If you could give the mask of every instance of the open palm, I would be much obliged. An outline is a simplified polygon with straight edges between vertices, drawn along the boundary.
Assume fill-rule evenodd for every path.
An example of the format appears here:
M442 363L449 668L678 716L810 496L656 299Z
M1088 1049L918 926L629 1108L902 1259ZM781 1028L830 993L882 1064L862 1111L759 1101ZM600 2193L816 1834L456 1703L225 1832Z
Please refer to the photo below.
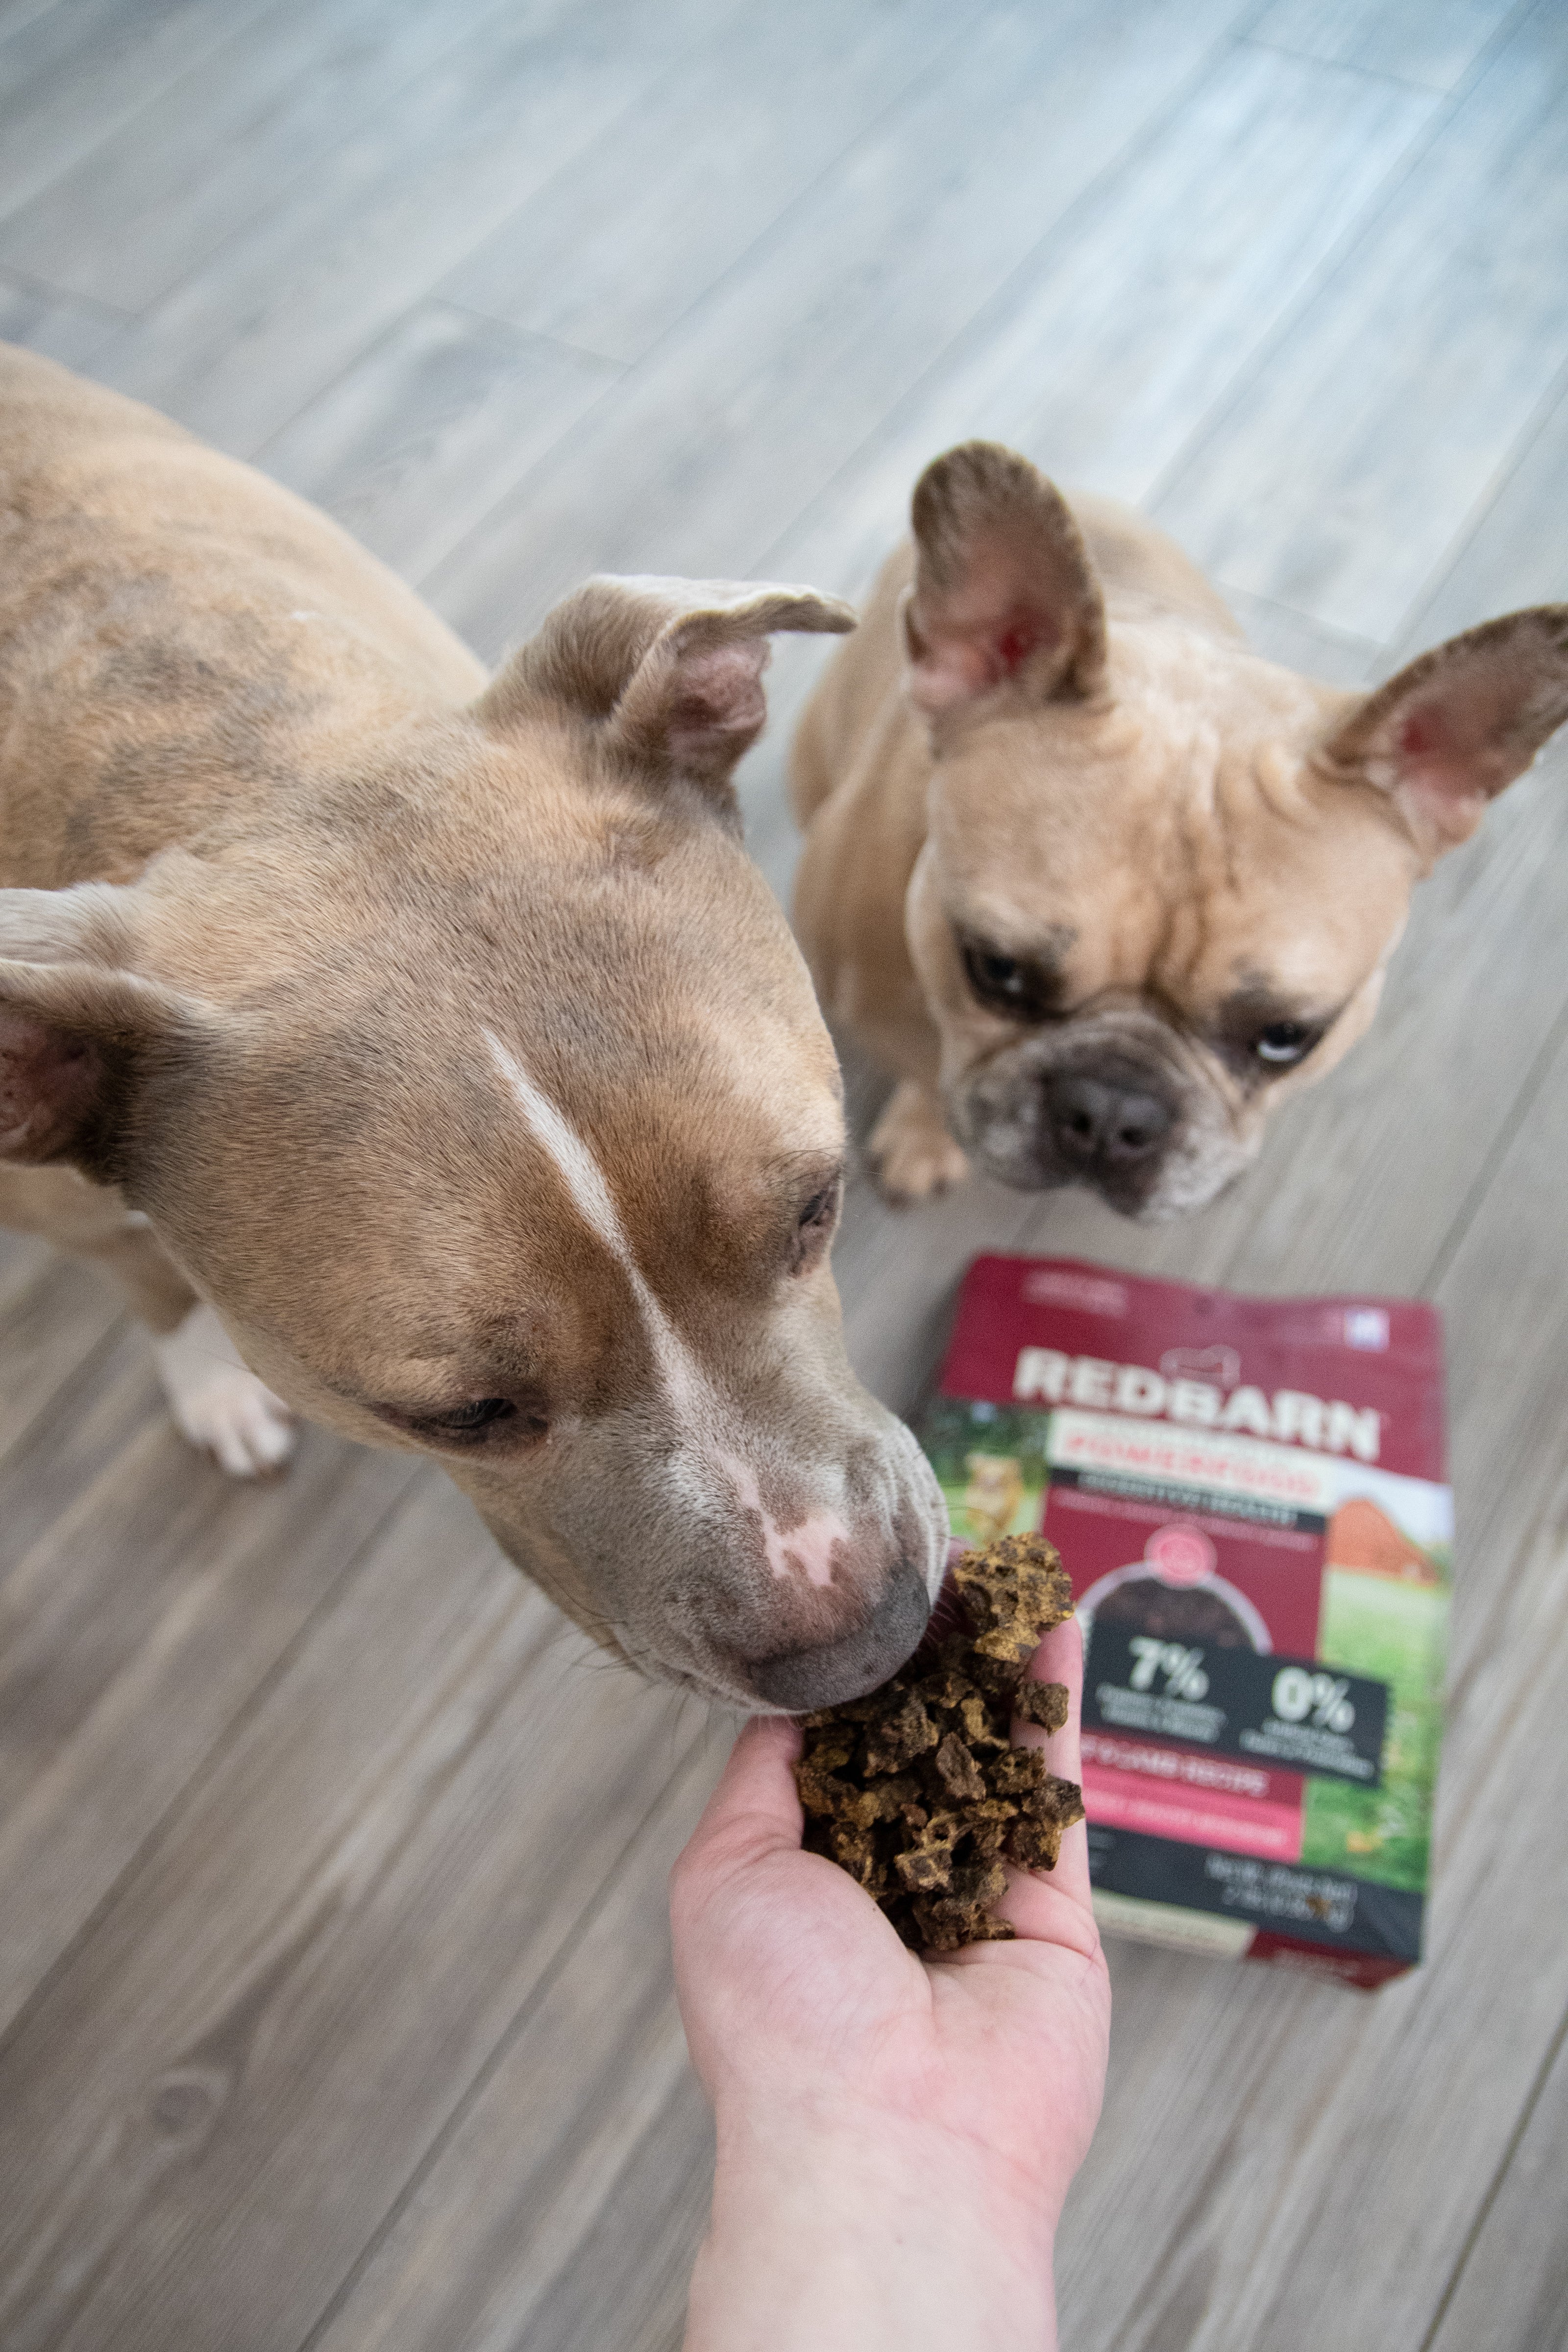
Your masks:
M830 1861L801 1851L803 1818L791 1768L799 1749L799 1731L781 1718L758 1718L742 1732L720 1785L674 1874L672 1908L678 1983L691 2055L717 2107L742 2095L752 2113L788 2116L813 2101L863 2116L869 2129L903 2122L988 2148L1053 2221L1095 2126L1105 2072L1110 1990L1090 1907L1086 1835L1081 1824L1067 1832L1054 1874L1015 1872L1000 1908L1016 1929L1016 1941L973 1945L953 1955L920 1958L906 1948L870 1897ZM1037 1678L1067 1683L1071 1699L1067 1727L1051 1738L1020 1725L1014 1737L1046 1748L1052 1771L1078 1780L1081 1643L1071 1622L1047 1634L1029 1669Z

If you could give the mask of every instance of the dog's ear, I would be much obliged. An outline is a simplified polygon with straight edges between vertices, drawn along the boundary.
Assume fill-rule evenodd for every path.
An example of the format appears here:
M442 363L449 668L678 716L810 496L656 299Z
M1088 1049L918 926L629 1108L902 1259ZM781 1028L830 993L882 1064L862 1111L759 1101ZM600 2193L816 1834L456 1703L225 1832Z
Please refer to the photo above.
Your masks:
M1334 769L1363 773L1392 794L1427 856L1433 856L1469 837L1489 801L1527 768L1548 738L1568 719L1568 604L1533 608L1493 620L1428 651L1373 693L1339 728L1325 750Z
M591 722L602 745L663 778L680 775L721 791L767 716L762 682L773 631L845 633L856 625L852 607L808 588L757 583L604 576L591 580L552 611L536 636L510 659L475 708L483 723L500 732L543 711L570 712Z
M123 906L129 892L95 883L64 890L0 889L0 1162L68 1161L107 1178L117 1173L119 1131L137 1068L149 1053L167 1049L198 1024L195 1010L174 992L129 969L132 940Z
M1060 493L1027 459L998 445L974 441L952 449L928 467L913 492L912 523L918 553L916 577L903 606L910 698L931 717L1004 688L1024 704L1093 697L1103 685L1106 656L1104 607L1100 589L1079 530Z

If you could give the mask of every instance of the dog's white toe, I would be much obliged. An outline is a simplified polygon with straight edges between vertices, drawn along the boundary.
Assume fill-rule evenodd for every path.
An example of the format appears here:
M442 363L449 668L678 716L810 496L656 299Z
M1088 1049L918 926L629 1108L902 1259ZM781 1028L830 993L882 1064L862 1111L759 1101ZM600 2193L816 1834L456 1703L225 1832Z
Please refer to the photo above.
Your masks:
M190 1444L212 1454L224 1470L237 1478L262 1475L279 1468L294 1451L297 1432L290 1410L244 1365L214 1309L205 1304L195 1307L174 1331L153 1341L160 1375L175 1424Z

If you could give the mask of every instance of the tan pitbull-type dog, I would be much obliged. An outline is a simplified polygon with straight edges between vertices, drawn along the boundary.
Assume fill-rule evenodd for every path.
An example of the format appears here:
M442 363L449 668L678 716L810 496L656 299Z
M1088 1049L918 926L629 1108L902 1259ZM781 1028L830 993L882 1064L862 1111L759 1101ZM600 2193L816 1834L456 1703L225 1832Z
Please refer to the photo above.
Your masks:
M1268 1112L1332 1067L1370 1024L1413 887L1568 716L1568 606L1512 614L1427 653L1369 697L1333 690L1252 655L1220 599L1174 547L1136 513L1097 499L1067 500L1021 456L976 442L936 460L914 493L914 539L884 569L859 631L836 656L801 721L793 761L796 812L806 831L795 918L824 1007L900 1078L868 1147L888 1196L914 1202L963 1178L969 1153L991 1175L1025 1189L1086 1183L1123 1213L1155 1220L1203 1206L1256 1155Z
M740 844L730 772L762 724L767 632L847 628L848 611L805 589L600 579L570 596L493 679L405 587L311 508L142 407L0 346L0 1220L45 1234L116 1276L154 1333L176 1418L235 1470L268 1466L288 1451L290 1408L364 1442L420 1451L447 1467L510 1553L589 1632L650 1674L743 1704L797 1708L872 1687L915 1646L942 1571L946 1517L918 1446L849 1372L827 1258L844 1149L837 1066L787 926Z

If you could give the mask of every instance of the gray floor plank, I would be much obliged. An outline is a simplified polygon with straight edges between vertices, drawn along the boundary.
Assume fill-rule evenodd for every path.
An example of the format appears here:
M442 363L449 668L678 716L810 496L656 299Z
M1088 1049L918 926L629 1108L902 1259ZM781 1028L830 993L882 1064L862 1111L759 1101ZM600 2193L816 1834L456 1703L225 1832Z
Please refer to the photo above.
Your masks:
M0 0L0 42L8 41L51 8L62 5L64 0Z
M832 0L799 0L787 13L743 12L687 58L637 115L596 142L461 264L440 289L455 302L622 362L636 361L740 257L779 213L956 39L968 8L908 0L892 11Z
M265 471L321 505L374 551L409 577L427 572L620 376L612 364L437 301L420 303L258 454Z
M63 1461L23 1460L32 1488L30 1517L56 1475L53 1522L12 1561L0 1597L0 2032L9 2024L110 1893L179 1793L408 1483L409 1466L401 1457L369 1455L310 1432L290 1475L260 1490L240 1488L183 1445L140 1366L131 1365L107 1394L75 1393L63 1401L77 1420Z
M70 0L38 14L12 33L0 55L0 216L8 214L72 166L136 111L180 79L200 57L216 52L265 5L265 0Z
M193 1794L27 2012L0 2056L0 2332L10 2352L58 2345L62 2352L196 2352L241 2340L255 2350L297 2346L539 1976L559 1958L701 1722L672 1695L641 1690L604 1664L502 1561L453 1488L433 1481L371 1552ZM61 2099L58 2057L71 2049L74 2088Z
M1452 2291L1425 2352L1556 2352L1568 2343L1568 2241L1563 2230L1563 2183L1568 2169L1568 2047L1558 2042L1516 2147L1512 2148Z
M249 19L216 56L193 55L178 78L0 225L0 260L79 296L142 312L229 237L272 210L284 192L322 163L357 125L432 65L473 26L495 16L500 0L446 0L436 9L418 0L334 0L303 12L293 0L279 0Z
M20 1267L3 1287L7 1343L0 1368L0 1458L49 1408L55 1390L105 1338L125 1312L120 1294L79 1262L65 1261L47 1254L28 1272Z
M1440 90L1450 90L1474 65L1508 19L1518 13L1518 0L1393 0L1393 4L1370 9L1360 0L1271 0L1251 28L1250 37L1302 56L1390 76Z
M1240 45L1220 58L1181 110L1142 142L1126 169L1075 210L971 325L959 349L919 383L872 450L860 450L769 560L860 594L904 522L910 488L923 464L943 447L977 433L1019 447L1060 480L1140 504L1246 363L1310 286L1348 230L1366 214L1438 104L1429 94Z
M614 2343L617 2352L668 2343L678 2328L694 2244L705 2221L711 2133L705 2105L689 2069L669 1974L666 1878L707 1797L728 1742L724 1727L715 1721L637 1836L569 1958L519 2019L486 2082L308 2352L480 2352L480 2347L528 2344L531 2352Z
M500 221L625 110L724 7L724 0L677 0L654 13L622 0L521 0L486 28L472 31L331 152L303 183L258 212L114 346L98 370L117 388L154 403L228 450L247 457L286 424Z
M1237 585L1380 643L1391 638L1428 574L1568 358L1560 257L1568 236L1568 187L1560 164L1568 133L1568 14L1538 6L1497 50L1384 211L1269 355L1266 368L1215 418L1154 499L1152 512L1203 564Z
M714 291L658 352L422 583L448 619L487 656L526 630L568 585L593 569L746 575L895 403L902 387L973 316L1086 185L1137 142L1205 57L1233 13L1231 0L1199 0L1181 12L1136 0L1113 21L1085 0L1032 5L998 5L759 243L745 271Z
M167 1420L167 1409L146 1333L126 1316L117 1320L65 1375L25 1428L0 1453L0 1611L4 1611L4 1577L31 1552L113 1459L146 1429Z

